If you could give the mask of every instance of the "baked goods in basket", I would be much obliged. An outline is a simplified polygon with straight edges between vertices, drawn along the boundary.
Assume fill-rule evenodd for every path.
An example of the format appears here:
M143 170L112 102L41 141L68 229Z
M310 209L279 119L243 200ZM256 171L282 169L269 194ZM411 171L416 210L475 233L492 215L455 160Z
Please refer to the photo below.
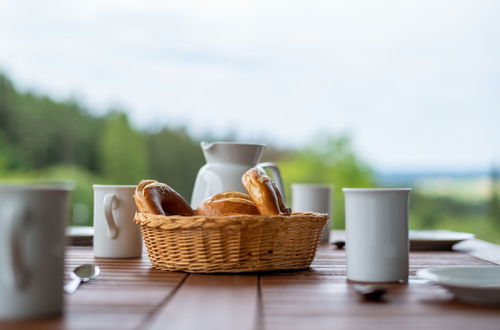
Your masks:
M198 207L195 215L186 216L181 213L194 213L177 193L172 195L169 187L154 181L140 181L135 196L139 212L135 215L134 220L140 227L148 252L148 257L154 268L171 271L183 271L195 273L233 273L293 269L301 269L309 267L316 253L323 227L328 218L328 214L308 213L296 213L289 215L280 194L276 192L270 179L259 174L256 182L248 180L254 196L236 192L225 192L217 194L202 202ZM277 214L265 215L261 214L259 207L263 201L265 206L271 205L271 211ZM179 209L173 209L170 201L178 202L183 206ZM258 186L259 181L268 183ZM153 196L154 204L148 197ZM154 191L159 195L149 194ZM254 173L253 168L248 175Z
M134 197L139 212L157 215L172 215L191 216L195 215L204 216L226 216L239 214L252 215L291 215L291 210L285 206L285 202L279 190L271 179L257 168L253 168L244 173L241 182L250 195L238 192L224 192L216 194L203 201L196 210L193 210L183 197L166 184L157 182L156 180L141 180L137 186Z
M196 215L209 216L223 216L241 214L254 215L260 213L252 199L248 195L238 192L224 192L212 196L201 203L196 210Z
M284 199L273 181L266 175L257 168L252 168L242 175L242 183L245 188L254 202L261 215L291 215L291 210L286 207Z
M195 214L194 211L182 196L166 184L158 182L154 180L141 180L137 186L135 192L134 197L138 211L142 213L146 213L158 215L174 215L191 216Z

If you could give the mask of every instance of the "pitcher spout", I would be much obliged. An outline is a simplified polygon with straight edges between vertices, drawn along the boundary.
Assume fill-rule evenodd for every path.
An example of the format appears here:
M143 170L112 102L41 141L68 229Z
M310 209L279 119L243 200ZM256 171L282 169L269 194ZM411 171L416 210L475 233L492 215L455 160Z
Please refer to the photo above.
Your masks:
M228 163L245 165L251 167L260 162L263 153L267 145L261 144L240 143L232 142L201 142L200 144L207 163Z
M208 142L202 141L200 144L203 151L208 151L213 147L215 143L211 142Z

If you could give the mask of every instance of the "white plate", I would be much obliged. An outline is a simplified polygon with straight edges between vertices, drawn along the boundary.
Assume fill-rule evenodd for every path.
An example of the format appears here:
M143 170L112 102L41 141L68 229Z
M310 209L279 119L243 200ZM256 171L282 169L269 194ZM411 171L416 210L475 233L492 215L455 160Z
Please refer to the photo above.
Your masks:
M83 246L87 246L92 245L93 242L94 228L89 226L68 226L66 229L66 235L69 241L69 245Z
M410 230L409 233L410 244L410 248L412 251L419 250L451 250L453 245L464 240L475 238L474 234L444 230Z
M66 236L75 237L92 237L94 234L94 228L90 226L68 226L66 229Z
M436 268L430 268L418 271L417 275L422 278L432 281L444 287L454 294L456 298L465 302L493 304L500 304L500 266L466 266L462 267Z

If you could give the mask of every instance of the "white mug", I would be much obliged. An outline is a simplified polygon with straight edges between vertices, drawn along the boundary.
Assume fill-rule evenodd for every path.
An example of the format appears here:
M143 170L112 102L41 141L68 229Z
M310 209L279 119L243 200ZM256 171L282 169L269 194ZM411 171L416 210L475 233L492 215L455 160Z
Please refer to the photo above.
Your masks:
M65 244L65 227L67 222L69 195L71 188L67 186L11 185L0 185L0 319L19 319L43 316L62 313L63 307L64 251Z
M323 184L292 184L292 210L295 212L310 212L327 213L329 217L328 221L323 228L321 239L321 242L329 242L331 223L331 185Z
M352 281L369 282L404 282L408 281L409 257L408 222L408 211L410 188L344 188L345 202L346 230L347 278Z
M136 210L136 206L133 196L136 186L130 185L93 185L94 193L94 251L95 257L110 258L127 258L140 257L142 254L142 239L139 226L133 221Z

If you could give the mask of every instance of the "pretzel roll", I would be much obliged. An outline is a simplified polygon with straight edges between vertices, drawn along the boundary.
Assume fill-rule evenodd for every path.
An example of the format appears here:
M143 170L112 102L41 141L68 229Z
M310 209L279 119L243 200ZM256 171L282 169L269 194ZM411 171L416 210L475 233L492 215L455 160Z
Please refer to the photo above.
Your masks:
M164 183L160 183L154 180L142 180L137 187L134 196L138 210L142 213L149 213L157 215L175 215L190 216L194 215L194 212L187 202L185 201L183 197L170 187Z
M260 214L255 204L248 195L237 192L224 192L212 196L201 203L196 211L196 215L205 216L221 216L243 214L248 214L253 215Z
M289 209L287 209L282 196L272 180L266 175L256 168L254 167L243 174L242 183L245 188L254 202L261 215L288 215L291 213Z
M143 189L148 185L152 183L156 183L158 181L154 180L141 180L136 187L134 195L134 198L135 202L138 212L142 213L163 214L161 213L155 213L148 205L143 196Z

